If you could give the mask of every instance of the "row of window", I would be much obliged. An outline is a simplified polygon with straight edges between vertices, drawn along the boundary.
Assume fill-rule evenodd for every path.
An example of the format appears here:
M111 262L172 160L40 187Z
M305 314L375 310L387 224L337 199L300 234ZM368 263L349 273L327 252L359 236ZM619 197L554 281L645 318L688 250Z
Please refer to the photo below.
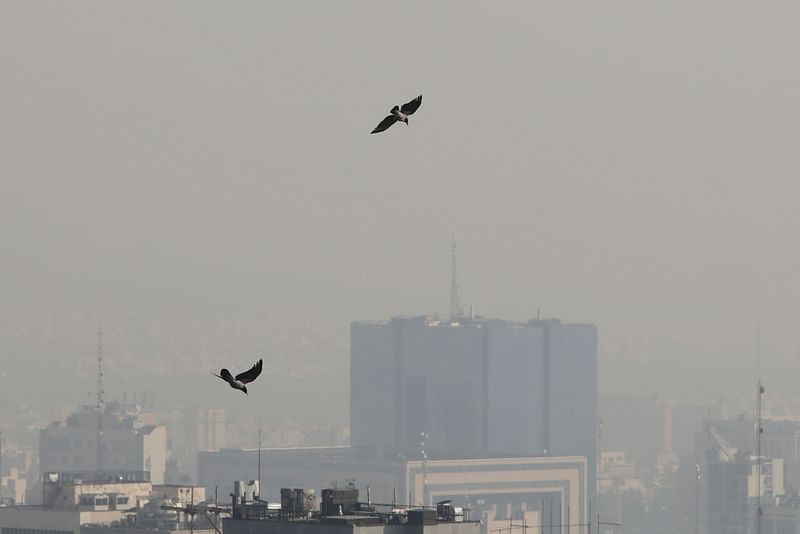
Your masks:
M109 498L104 496L98 496L89 494L87 495L80 495L79 504L86 506L109 506ZM129 504L129 497L127 496L118 495L116 498L116 506L123 506Z
M128 459L125 460L118 458L109 459L104 457L104 462L110 463L110 468L131 469L136 466L136 461ZM87 459L77 456L72 459L72 463L75 465L92 464L94 460L87 462ZM52 456L48 456L47 461L49 466L54 466L57 462L57 458ZM62 455L60 465L64 466L70 464L70 458Z

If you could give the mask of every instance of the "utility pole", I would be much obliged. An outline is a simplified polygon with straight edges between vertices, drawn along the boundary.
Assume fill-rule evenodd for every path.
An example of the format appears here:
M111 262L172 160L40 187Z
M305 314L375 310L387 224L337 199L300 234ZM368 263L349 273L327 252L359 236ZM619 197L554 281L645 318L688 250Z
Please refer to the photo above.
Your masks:
M423 461L423 486L422 505L423 507L427 505L427 454L425 450L425 440L429 439L429 435L425 432L421 432L420 435L421 439L420 444L420 450Z
M695 496L695 534L699 534L699 502L700 480L700 467L699 463L696 463L696 473Z
M261 419L259 416L258 423L258 495L258 499L260 502L261 480L261 450L262 446L261 437Z

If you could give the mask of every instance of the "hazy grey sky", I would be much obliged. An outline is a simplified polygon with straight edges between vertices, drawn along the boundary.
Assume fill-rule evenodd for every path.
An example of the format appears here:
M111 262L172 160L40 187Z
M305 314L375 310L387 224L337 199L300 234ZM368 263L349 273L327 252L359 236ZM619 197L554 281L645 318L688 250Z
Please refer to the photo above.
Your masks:
M64 372L81 367L80 390L90 389L95 327L101 321L109 330L109 364L120 372L140 359L206 370L217 357L249 366L263 350L274 380L298 361L329 378L345 413L349 321L400 314L447 312L450 235L459 239L462 301L486 316L522 319L542 314L599 324L602 391L712 398L753 384L756 320L762 323L764 377L788 394L800 365L798 158L800 7L796 2L695 1L527 2L5 2L0 4L0 359L9 370L34 363ZM421 94L424 106L409 121L378 136L368 134L391 106ZM2 377L0 387L18 387Z

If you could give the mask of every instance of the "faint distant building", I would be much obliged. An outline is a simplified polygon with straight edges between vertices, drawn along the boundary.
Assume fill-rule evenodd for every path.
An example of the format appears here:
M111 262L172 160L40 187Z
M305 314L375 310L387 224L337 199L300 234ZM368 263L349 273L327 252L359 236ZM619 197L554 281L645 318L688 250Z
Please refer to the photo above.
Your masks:
M708 416L709 406L670 402L655 396L642 398L606 395L599 398L599 447L601 454L607 451L625 451L626 461L636 465L638 469L650 472L663 472L678 464L681 457L694 454L695 434L702 427L702 423ZM691 461L692 468L696 462Z
M185 429L188 435L187 445L195 450L218 450L226 447L226 414L224 409L204 408L206 409L189 410L186 416L188 420L185 424Z
M597 334L594 324L563 324L557 320L533 320L523 323L496 320L462 319L455 322L416 317L412 318L395 318L387 322L354 322L351 326L351 445L356 448L373 448L407 454L419 450L423 435L426 448L433 450L521 455L578 455L586 457L589 464L590 487L594 488L597 454Z
M40 431L40 473L55 472L114 470L148 471L151 482L158 484L163 483L166 464L166 428L161 425L142 425L136 414L108 405L102 414L102 418L99 422L96 408L84 408L68 416L66 421L55 422ZM102 435L98 440L98 428L102 426ZM101 448L98 455L98 444Z
M169 421L170 438L168 445L171 455L168 462L168 480L173 481L196 478L196 460L197 452L203 450L218 450L230 445L227 433L226 410L219 408L200 408L188 406L177 413L177 417Z

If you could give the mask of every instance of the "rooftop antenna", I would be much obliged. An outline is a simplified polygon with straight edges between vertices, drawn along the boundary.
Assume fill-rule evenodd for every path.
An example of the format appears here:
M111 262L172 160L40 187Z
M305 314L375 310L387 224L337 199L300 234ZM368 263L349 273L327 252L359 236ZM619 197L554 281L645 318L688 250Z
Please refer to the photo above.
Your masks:
M103 417L104 397L103 382L102 353L102 328L98 325L97 371L97 388L96 397L98 418L97 423L97 470L102 472L103 466Z
M456 244L455 237L452 235L451 246L451 277L450 300L450 320L453 321L463 316L463 311L461 308L459 293L459 287L457 281L456 252Z

